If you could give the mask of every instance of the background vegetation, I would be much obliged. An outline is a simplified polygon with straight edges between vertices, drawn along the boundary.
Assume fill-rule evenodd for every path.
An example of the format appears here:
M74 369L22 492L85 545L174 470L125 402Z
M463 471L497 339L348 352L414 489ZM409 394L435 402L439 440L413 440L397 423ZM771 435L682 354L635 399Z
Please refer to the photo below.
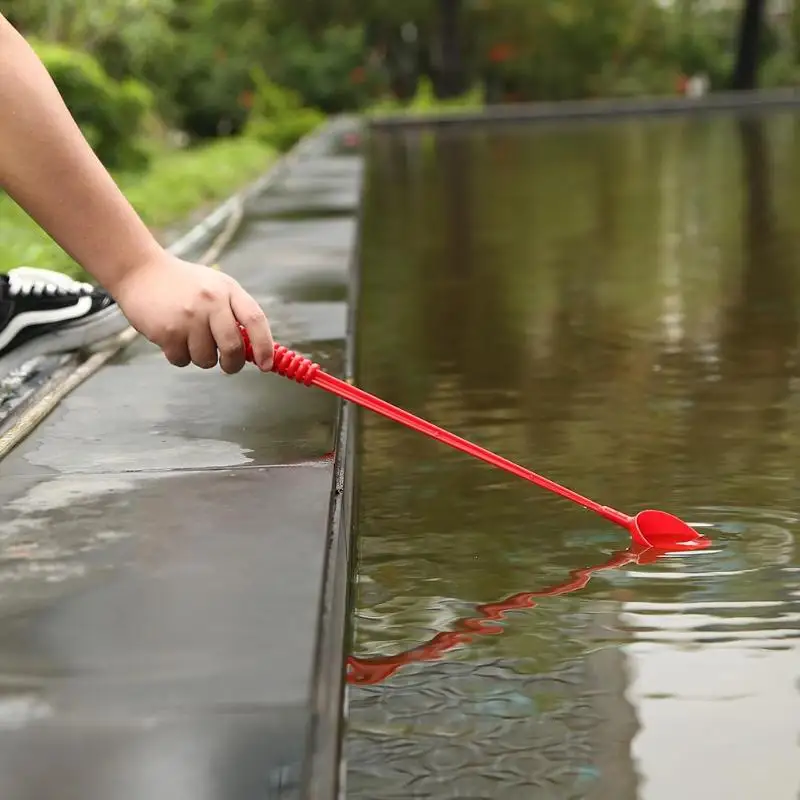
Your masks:
M230 180L208 185L221 159L232 159L250 177L265 167L265 154L285 151L329 113L421 109L441 106L678 92L686 76L703 72L713 89L755 85L757 63L761 86L787 86L799 83L798 50L800 19L796 0L767 5L765 0L713 4L699 0L592 0L405 0L74 0L0 0L0 10L27 36L42 57L92 145L109 168L125 176L125 184L156 224L169 224L195 198L195 205L231 191ZM0 253L0 268L21 257L32 263L54 254L40 239ZM33 230L0 195L0 224L19 230ZM175 149L201 146L192 158L171 162ZM164 191L164 174L169 174L184 201L176 204L171 191Z
M35 44L97 148L107 160L137 163L130 144L156 118L166 127L184 132L193 141L239 134L248 130L285 147L294 137L277 128L278 119L298 132L320 119L311 112L296 112L301 107L327 113L359 111L378 103L410 101L420 90L439 100L469 93L491 102L554 100L593 96L675 92L681 76L705 72L714 88L725 88L732 82L745 9L753 13L748 26L761 29L756 48L763 67L761 85L797 85L800 18L793 0L768 5L762 0L711 4L700 0L595 0L591 3L569 0L406 0L160 0L0 0L2 10Z

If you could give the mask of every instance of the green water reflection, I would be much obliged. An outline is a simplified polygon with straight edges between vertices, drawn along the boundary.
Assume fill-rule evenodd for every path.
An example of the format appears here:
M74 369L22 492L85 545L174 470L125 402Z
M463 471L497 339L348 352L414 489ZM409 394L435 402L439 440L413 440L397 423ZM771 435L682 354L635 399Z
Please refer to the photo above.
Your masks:
M479 637L435 662L411 665L380 684L350 690L349 793L351 797L594 797L598 798L747 797L769 785L772 798L796 798L800 782L796 555L800 459L800 122L787 114L764 121L732 119L633 121L571 127L509 128L441 134L405 132L375 134L368 148L357 378L361 386L605 503L630 512L653 506L711 526L715 550L600 574L581 590L509 615L501 635ZM355 656L368 659L412 649L486 602L553 584L627 546L625 534L579 508L374 415L362 414ZM704 774L686 785L686 770Z

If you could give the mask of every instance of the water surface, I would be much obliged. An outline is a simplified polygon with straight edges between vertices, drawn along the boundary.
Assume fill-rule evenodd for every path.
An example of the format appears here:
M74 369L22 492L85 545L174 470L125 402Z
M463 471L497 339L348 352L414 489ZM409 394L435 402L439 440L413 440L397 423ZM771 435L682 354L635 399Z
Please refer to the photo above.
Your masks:
M368 144L358 367L359 385L603 502L629 512L655 506L702 525L716 545L709 551L625 564L626 534L580 508L376 416L362 413L355 645L350 674L347 791L352 799L529 798L663 799L723 797L795 800L800 790L800 669L797 537L800 526L800 284L800 123L789 114L764 119L637 120L591 125L376 134ZM580 570L610 561L619 567L589 574Z

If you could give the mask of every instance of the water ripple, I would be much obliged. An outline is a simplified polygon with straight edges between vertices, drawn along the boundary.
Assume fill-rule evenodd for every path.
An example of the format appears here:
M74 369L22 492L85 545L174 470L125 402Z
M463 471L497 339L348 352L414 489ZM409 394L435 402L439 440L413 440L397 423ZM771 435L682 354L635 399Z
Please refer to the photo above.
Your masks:
M702 521L689 523L711 536L715 546L706 551L671 555L643 568L632 568L609 579L636 585L635 596L623 603L620 630L621 635L633 636L637 643L718 646L736 646L756 649L783 647L800 638L800 598L791 564L794 557L794 533L800 518L791 512L749 507L716 507L696 508L693 513ZM663 591L657 585L665 582L673 584ZM659 600L658 594L668 591L671 596Z

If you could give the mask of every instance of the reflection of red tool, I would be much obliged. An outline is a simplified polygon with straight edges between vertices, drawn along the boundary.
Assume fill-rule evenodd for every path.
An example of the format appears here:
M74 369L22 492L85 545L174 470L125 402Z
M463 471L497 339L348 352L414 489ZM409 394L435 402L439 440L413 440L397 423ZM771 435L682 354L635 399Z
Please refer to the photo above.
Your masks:
M272 371L308 386L313 385L382 415L517 476L536 484L592 511L627 530L635 543L648 547L656 547L666 550L682 550L708 546L710 542L677 517L658 510L645 510L632 517L586 498L515 463L461 438L322 371L318 364L280 345L275 345ZM247 360L253 361L253 352L245 329L240 327L246 349Z
M635 546L630 549L619 553L600 565L574 570L567 581L538 591L517 593L499 602L480 605L476 607L477 616L456 621L453 631L438 633L427 642L403 653L392 656L368 658L349 657L347 664L347 682L354 684L376 684L385 680L402 667L411 663L434 661L443 657L446 652L460 645L469 644L477 635L500 635L504 628L490 623L502 620L508 611L536 607L536 598L551 597L576 591L585 587L595 572L618 568L629 563L645 564L653 562L663 555L665 551Z

